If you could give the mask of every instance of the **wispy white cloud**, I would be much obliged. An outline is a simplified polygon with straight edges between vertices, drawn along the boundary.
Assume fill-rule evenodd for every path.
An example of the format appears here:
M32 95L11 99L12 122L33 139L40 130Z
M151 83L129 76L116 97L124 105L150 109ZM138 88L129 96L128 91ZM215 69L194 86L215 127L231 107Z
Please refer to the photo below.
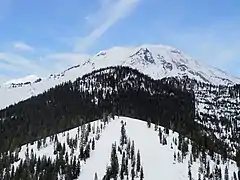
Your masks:
M23 42L14 42L13 47L15 49L19 51L34 51L34 47L31 46Z
M31 74L34 74L38 76L43 77L47 76L53 73L58 73L74 65L80 64L87 60L90 57L87 55L75 53L54 53L45 55L38 59L29 59L25 57L22 55L15 53L4 52L0 52L0 85L10 79L13 78L19 77ZM7 72L7 74L11 74L11 76L4 75L4 72Z
M217 67L226 71L230 74L236 75L240 76L235 67L240 65L240 42L237 40L240 38L239 29L240 31L240 26L230 21L225 21L223 22L218 22L207 27L203 27L185 28L182 29L176 28L166 30L162 34L164 37L164 41L169 43L170 45L174 46L183 51L194 59L202 62L207 65L211 65Z
M62 71L69 67L83 63L89 58L89 55L82 54L76 53L71 53L68 52L64 53L56 53L47 55L41 59L43 60L41 61L47 62L51 62L53 68L52 68L52 72L53 70L56 72Z
M2 74L0 74L0 85L1 87L2 83L6 82L11 79L10 77Z
M24 73L22 72L28 73L32 73L34 72L38 74L45 74L46 72L46 70L38 64L37 65L36 61L28 59L18 54L10 53L6 52L2 52L1 54L0 52L0 69L6 71L14 73Z
M100 2L100 6L99 10L86 18L94 27L90 34L89 34L85 37L77 39L74 50L77 51L85 51L110 28L120 20L127 17L135 8L140 1L141 0L101 0Z
M26 74L34 74L40 76L45 76L51 73L62 71L70 66L72 66L80 63L88 58L88 56L72 52L56 52L58 53L50 52L47 54L42 54L42 57L37 59L28 58L21 53L24 52L29 53L34 51L36 57L39 50L29 45L24 42L15 42L5 51L0 53L0 85L4 81L9 79L9 76L4 76L3 70L8 74L12 74L12 76ZM100 4L98 10L85 18L88 27L89 25L92 31L84 37L71 39L72 43L74 40L74 46L73 51L77 52L86 50L110 28L114 25L120 20L125 18L131 14L134 9L138 4L140 0L99 0ZM3 0L3 2L0 2L0 6L3 5L8 9L10 8L10 5L13 0ZM3 15L0 11L0 16Z

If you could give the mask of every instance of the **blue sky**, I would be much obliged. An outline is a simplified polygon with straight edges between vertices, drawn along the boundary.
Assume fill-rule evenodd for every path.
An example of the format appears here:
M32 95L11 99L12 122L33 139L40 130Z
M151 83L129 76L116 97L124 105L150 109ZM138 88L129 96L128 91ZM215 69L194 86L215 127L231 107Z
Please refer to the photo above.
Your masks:
M20 77L31 74L35 74L41 76L45 76L50 73L64 70L66 68L79 62L80 53L95 53L102 49L118 46L148 44L152 43L157 44L164 44L176 47L195 59L210 65L216 66L236 76L240 76L240 71L238 70L240 66L240 10L240 0L234 0L223 1L215 0L164 0L90 0L86 1L82 0L43 0L39 1L19 0L0 0L0 83L12 78Z

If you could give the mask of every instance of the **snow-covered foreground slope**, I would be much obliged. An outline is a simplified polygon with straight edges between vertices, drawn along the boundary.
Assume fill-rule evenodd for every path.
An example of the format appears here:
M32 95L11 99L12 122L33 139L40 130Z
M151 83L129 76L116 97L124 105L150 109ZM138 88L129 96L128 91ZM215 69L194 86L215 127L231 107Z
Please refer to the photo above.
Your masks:
M126 126L127 136L135 142L135 148L140 150L142 162L144 169L145 178L143 179L150 180L157 179L180 180L185 180L189 179L188 170L188 162L190 159L189 155L184 159L183 163L179 163L174 160L174 152L178 152L177 146L175 146L173 142L173 138L178 138L178 134L173 132L170 130L169 136L165 134L168 144L164 145L160 144L159 139L158 133L154 129L152 124L152 128L147 128L146 122L143 122L139 120L125 117L120 117L120 119L112 122L103 133L98 145L97 144L96 150L93 154L91 159L89 160L84 168L80 179L93 179L94 172L98 172L100 177L103 177L106 171L106 165L109 164L111 146L115 140L119 145L120 129L121 125L120 121L126 122ZM229 166L229 170L230 178L235 170L237 172L236 164L232 161L225 164L221 164L220 166L224 171L225 166ZM192 176L195 180L198 178L199 160L192 164ZM211 167L213 168L217 164L211 160ZM171 144L173 145L173 149L171 149ZM191 149L191 145L189 145L189 149ZM121 158L119 158L119 162L121 162ZM207 159L211 159L208 156ZM161 127L162 130L165 129Z
M160 79L166 77L171 77L175 76L180 77L187 76L192 79L207 83L216 84L222 84L226 85L231 84L240 83L240 79L233 77L222 71L215 68L203 65L192 59L180 51L172 47L160 45L143 45L136 47L114 47L110 49L102 51L92 56L83 56L83 59L79 59L79 65L74 66L58 74L53 74L46 78L38 79L35 83L36 78L31 78L30 83L25 83L29 81L29 77L23 78L21 83L19 79L11 81L0 87L0 109L1 109L12 104L26 99L43 92L59 84L70 80L73 81L78 77L97 69L104 68L110 66L115 66L119 65L128 66L138 70L145 74L146 74L155 79Z
M237 175L238 169L235 162L229 159L223 160L219 155L215 154L211 157L204 151L194 150L192 142L187 139L180 136L175 132L169 131L163 128L152 125L148 129L147 123L139 120L125 117L115 117L115 120L111 119L109 120L105 127L103 121L95 121L89 125L74 129L61 133L54 137L45 139L45 145L42 145L37 148L38 144L42 144L43 140L36 142L32 145L22 146L19 155L20 159L27 161L30 167L33 161L29 160L29 155L26 154L28 148L29 154L36 154L36 157L50 157L53 164L61 155L62 150L55 152L58 143L65 147L65 154L63 154L63 162L68 155L67 163L71 163L75 160L81 164L81 170L76 179L84 179L89 180L94 179L95 172L100 180L101 180L106 173L106 167L111 165L110 160L111 156L112 144L116 143L118 151L116 151L119 165L119 169L118 178L120 174L121 162L125 163L127 158L122 161L122 156L121 151L127 154L127 146L131 144L131 152L134 140L134 151L135 149L134 157L136 157L138 149L140 152L141 158L140 162L143 169L145 180L165 179L170 180L185 180L189 179L189 174L194 179L203 179L205 174L205 179L211 179L210 176L219 176L219 172L223 178L228 175L230 180L232 178L234 171ZM91 148L90 157L85 160L81 160L81 147L85 146L84 154L86 150L86 146L89 142ZM124 143L123 148L120 144L121 130L122 124L126 123L124 127L126 131L126 143ZM129 178L131 178L132 166L133 158L128 161L128 169ZM63 170L58 171L58 179L67 179L67 175L63 174ZM14 163L15 169L21 164L19 159L18 161ZM140 179L138 172L134 179ZM134 165L135 173L137 165ZM96 138L99 134L100 139ZM56 161L54 167L58 164ZM219 160L219 164L217 164L218 158ZM76 166L73 165L71 169ZM124 179L127 177L125 174ZM74 144L74 138L76 141ZM93 144L93 138L95 143Z

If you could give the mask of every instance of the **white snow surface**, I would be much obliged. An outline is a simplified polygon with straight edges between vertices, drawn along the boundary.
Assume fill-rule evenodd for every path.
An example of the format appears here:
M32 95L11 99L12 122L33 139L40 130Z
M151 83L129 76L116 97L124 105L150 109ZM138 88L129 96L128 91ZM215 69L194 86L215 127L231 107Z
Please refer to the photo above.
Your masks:
M37 95L59 84L70 80L73 81L77 78L96 69L112 66L122 65L131 67L138 70L143 73L146 74L155 79L160 79L166 77L179 76L177 77L187 76L193 79L214 84L226 84L224 85L240 83L240 79L229 75L226 73L213 67L203 65L194 60L175 48L162 45L146 45L148 44L135 47L114 47L110 49L101 51L95 55L89 56L83 56L78 62L85 62L75 66L74 66L58 74L53 74L46 78L42 78L41 82L20 85L22 86L8 86L12 83L27 82L33 82L38 77L34 76L31 76L21 79L10 81L1 86L0 87L0 110L10 105L29 98L34 95Z
M163 145L159 143L158 131L154 131L154 125L149 128L147 127L147 123L140 120L126 117L116 117L115 120L110 120L110 122L105 128L101 134L100 140L96 141L95 150L91 152L90 159L87 159L86 163L82 163L80 176L77 179L82 179L89 180L93 179L95 173L97 173L99 179L102 179L106 171L106 166L110 164L111 147L115 141L119 146L121 123L121 121L126 122L126 136L135 142L135 152L140 149L141 161L144 171L144 180L155 180L159 179L172 180L185 180L189 179L188 174L188 164L190 157L189 152L183 162L179 163L173 159L174 152L181 153L173 142L173 138L178 138L178 133L169 130L169 135L164 134L167 140L167 145ZM47 145L39 150L37 148L37 141L32 145L28 145L29 151L30 153L32 148L35 154L36 153L37 157L45 155L52 158L50 159L55 159L55 155L53 153L54 143L49 143L49 138L47 138ZM229 177L233 177L233 172L238 170L235 162L228 159L224 165L220 159L220 165L217 167L221 167L222 177L224 177L224 170L227 165L229 172ZM69 132L69 138L74 138L78 135L77 128L58 134L58 141L62 143L66 143L66 137ZM191 170L193 179L198 179L198 171L200 163L198 158L192 165ZM21 149L19 158L24 159L27 147L25 144ZM207 158L210 162L210 172L212 172L216 164L207 154ZM79 151L77 148L72 155L78 155ZM119 163L121 163L121 154L118 152ZM100 121L96 121L90 124L99 124L100 124ZM69 157L71 157L70 150L67 145L67 151L69 151ZM189 149L191 152L191 142L190 140ZM19 163L18 161L15 165L16 167ZM90 134L90 138L94 136ZM139 180L139 177L134 179ZM159 127L163 130L165 128ZM170 147L172 143L173 148Z
M35 75L28 75L28 76L21 78L15 79L8 81L3 84L4 86L8 86L14 84L21 84L28 83L32 83L38 80L40 77L39 77Z

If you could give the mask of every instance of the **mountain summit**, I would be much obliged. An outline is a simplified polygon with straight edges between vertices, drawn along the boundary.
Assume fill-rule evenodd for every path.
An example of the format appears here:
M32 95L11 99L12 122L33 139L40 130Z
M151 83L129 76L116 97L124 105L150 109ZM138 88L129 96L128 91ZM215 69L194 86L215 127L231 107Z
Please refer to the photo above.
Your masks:
M95 64L95 68L98 68L99 66L120 65L129 66L137 69L150 76L155 79L159 79L165 77L171 77L175 76L179 77L188 76L189 78L204 82L213 84L218 85L218 84L227 85L238 83L240 82L240 79L231 76L227 74L227 73L216 68L204 65L189 57L179 50L175 48L169 46L159 45L142 45L137 47L115 47L101 52L91 58L91 62Z
M179 50L170 46L160 45L149 45L145 44L137 47L115 47L105 50L100 51L100 52L90 56L87 56L80 61L84 63L73 66L58 74L52 74L47 78L39 79L36 77L26 78L24 79L31 80L31 83L21 83L16 83L16 81L12 81L0 87L0 98L1 100L0 109L12 104L43 92L59 84L70 80L72 81L81 76L94 70L111 66L127 66L136 69L145 74L148 75L154 79L160 79L166 77L182 77L186 76L192 79L214 85L232 85L240 83L240 79L232 76L216 68L203 65L189 57Z

